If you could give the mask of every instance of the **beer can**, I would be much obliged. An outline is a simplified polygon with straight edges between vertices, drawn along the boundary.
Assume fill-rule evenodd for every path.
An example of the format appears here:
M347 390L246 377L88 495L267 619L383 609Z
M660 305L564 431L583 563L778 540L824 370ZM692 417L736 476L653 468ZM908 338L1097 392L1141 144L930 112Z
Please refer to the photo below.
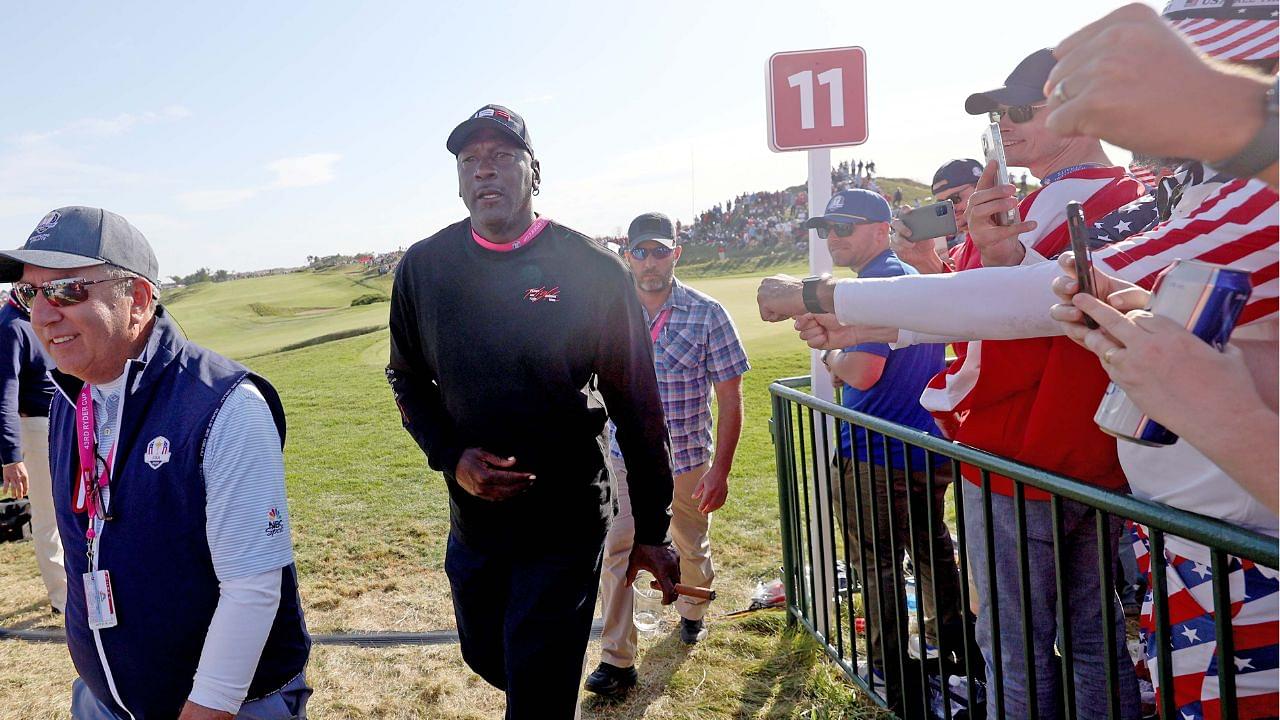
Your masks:
M1176 260L1157 280L1148 309L1153 314L1169 318L1219 350L1224 348L1251 293L1249 273L1197 261ZM1118 438L1149 446L1173 445L1178 436L1153 420L1127 398L1126 394L1113 382L1108 387L1094 418L1101 430Z

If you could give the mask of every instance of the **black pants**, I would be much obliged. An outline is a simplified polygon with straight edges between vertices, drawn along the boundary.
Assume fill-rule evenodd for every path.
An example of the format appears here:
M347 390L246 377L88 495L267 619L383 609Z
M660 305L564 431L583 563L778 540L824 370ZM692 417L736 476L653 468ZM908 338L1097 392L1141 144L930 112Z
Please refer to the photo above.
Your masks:
M478 675L507 694L506 720L573 718L599 584L603 547L603 535L591 541L558 544L534 538L525 546L515 545L500 549L475 548L450 535L444 567L450 582L463 659Z
M906 655L908 615L904 604L907 598L902 576L903 553L910 555L923 600L924 638L931 645L943 645L948 653L964 658L964 614L961 606L960 579L950 532L945 523L945 493L951 482L950 466L937 469L931 494L924 472L913 472L909 479L904 471L859 462L838 458L843 488L835 489L843 508L842 522L852 565L867 590L866 621L869 665L884 676L881 687L892 707L904 716L916 716L910 701L918 699L919 676L910 669L916 666ZM908 668L906 678L901 676L900 662ZM865 563L867 577L861 575Z

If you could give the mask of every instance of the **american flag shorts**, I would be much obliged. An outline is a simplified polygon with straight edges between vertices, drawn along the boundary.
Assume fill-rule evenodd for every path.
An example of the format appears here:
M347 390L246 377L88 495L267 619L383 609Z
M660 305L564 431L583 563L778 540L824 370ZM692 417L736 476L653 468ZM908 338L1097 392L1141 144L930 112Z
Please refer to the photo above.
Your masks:
M1208 549L1177 538L1168 538L1163 560L1166 570L1170 631L1169 635L1173 701L1179 719L1221 718L1217 642L1213 596L1213 571L1207 561ZM1280 676L1277 632L1280 627L1280 572L1230 555L1227 560L1233 642L1238 716L1243 719L1274 718L1280 713ZM1160 687L1152 588L1145 598L1139 623L1148 668L1159 695L1170 690ZM1151 563L1162 561L1151 556L1147 528L1134 523L1132 539L1140 570L1150 579ZM1196 560L1177 553L1170 547L1203 549L1205 554Z

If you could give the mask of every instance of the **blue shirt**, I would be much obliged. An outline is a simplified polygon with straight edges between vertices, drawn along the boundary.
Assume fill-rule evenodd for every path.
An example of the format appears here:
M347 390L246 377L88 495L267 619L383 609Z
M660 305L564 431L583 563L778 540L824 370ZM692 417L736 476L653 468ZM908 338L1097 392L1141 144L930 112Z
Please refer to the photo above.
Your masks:
M668 309L672 310L654 342L655 369L664 413L671 441L674 474L683 474L708 462L712 455L712 430L711 401L713 385L742 375L749 369L748 359L732 320L722 306L713 298L673 280L672 293L654 318L645 311L645 319L652 332L657 321ZM622 457L615 439L611 444L612 457Z
M55 389L46 372L54 365L45 353L30 324L29 313L13 300L0 299L0 395L0 463L10 464L24 459L21 438L20 416L46 416Z
M924 344L893 350L886 343L865 343L843 349L847 352L865 352L887 358L879 381L865 391L846 386L842 389L841 400L844 407L935 435L942 436L931 415L920 405L920 397L925 387L933 376L944 369L944 344ZM881 278L917 274L914 268L901 262L891 250L886 250L857 272L859 278ZM905 470L902 442L890 437L891 468ZM879 435L872 433L872 464L885 466L883 442ZM866 430L858 429L856 433L857 460L866 461ZM924 471L924 451L914 447L911 452L912 471ZM841 424L841 454L850 457L849 425Z

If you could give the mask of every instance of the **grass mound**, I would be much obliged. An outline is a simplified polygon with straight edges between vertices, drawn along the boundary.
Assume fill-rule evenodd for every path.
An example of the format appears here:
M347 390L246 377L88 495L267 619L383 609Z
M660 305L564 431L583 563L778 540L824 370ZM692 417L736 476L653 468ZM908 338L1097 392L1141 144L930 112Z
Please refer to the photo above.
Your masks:
M369 293L359 296L351 301L350 306L354 307L390 301L390 296L382 293Z

